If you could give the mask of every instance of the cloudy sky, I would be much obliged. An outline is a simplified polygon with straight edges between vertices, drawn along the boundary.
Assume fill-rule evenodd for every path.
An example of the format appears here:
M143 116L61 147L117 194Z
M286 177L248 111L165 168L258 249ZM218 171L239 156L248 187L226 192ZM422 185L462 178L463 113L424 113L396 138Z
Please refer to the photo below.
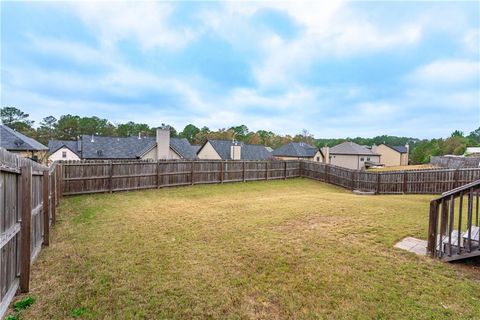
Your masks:
M145 122L152 126L168 123L181 130L188 123L215 129L245 123L251 130L268 129L281 134L296 134L304 127L317 137L370 136L385 134L413 136L423 138L447 136L456 129L468 132L480 126L480 34L480 6L478 2L326 2L324 3L236 3L100 2L1 2L1 106L17 106L31 115L36 122L49 115L59 116L67 113L108 118L115 123L130 121Z

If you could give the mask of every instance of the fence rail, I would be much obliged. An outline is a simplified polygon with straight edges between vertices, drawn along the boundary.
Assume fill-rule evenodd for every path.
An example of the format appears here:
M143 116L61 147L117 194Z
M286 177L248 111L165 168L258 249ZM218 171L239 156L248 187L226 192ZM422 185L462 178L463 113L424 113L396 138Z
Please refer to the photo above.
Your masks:
M296 177L304 177L321 181L349 189L380 194L438 194L476 180L480 178L480 168L450 169L432 169L408 171L372 172L353 170L312 161L245 161L231 160L227 161L211 160L179 161L152 161L74 161L62 162L62 192L66 195L84 194L89 193L122 191L185 185L281 179Z
M0 320L7 310L9 304L18 290L25 292L29 292L30 266L37 256L43 245L49 245L50 226L55 223L55 210L60 194L60 167L56 165L49 168L27 159L18 156L0 148L0 286Z

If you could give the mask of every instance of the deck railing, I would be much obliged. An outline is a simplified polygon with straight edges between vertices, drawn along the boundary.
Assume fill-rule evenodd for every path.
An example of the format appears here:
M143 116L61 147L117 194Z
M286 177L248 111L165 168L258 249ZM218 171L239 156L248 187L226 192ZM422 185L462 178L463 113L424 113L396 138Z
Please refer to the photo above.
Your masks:
M428 253L433 257L439 258L446 261L456 260L480 255L479 229L479 209L480 179L470 183L443 193L441 196L431 201L430 206L428 238Z

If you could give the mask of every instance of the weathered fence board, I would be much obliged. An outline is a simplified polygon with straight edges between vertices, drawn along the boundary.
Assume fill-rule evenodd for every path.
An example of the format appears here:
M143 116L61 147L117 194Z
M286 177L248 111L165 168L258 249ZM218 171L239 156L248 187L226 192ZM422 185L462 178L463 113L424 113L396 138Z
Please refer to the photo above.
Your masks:
M58 201L57 189L53 187L61 185L58 172L61 168L56 165L50 168L41 165L28 159L22 158L5 150L0 148L0 292L0 319L5 313L11 300L19 288L22 292L28 292L29 286L30 266L40 251L43 244L48 244L49 229L54 220L55 212L55 205Z
M470 157L448 156L432 156L429 162L433 165L441 167L454 169L465 168L480 168L480 157Z

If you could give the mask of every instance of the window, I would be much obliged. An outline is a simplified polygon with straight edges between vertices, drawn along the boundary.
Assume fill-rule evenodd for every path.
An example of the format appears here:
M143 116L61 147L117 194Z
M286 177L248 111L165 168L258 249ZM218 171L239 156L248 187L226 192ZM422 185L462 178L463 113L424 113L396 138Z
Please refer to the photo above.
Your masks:
M66 158L67 156L67 152L66 151L62 151L62 158Z
M364 158L362 157L361 156L360 161L364 161Z
M367 157L367 161L370 161L370 157Z
M318 163L320 161L320 157L316 156L318 157L316 159Z

